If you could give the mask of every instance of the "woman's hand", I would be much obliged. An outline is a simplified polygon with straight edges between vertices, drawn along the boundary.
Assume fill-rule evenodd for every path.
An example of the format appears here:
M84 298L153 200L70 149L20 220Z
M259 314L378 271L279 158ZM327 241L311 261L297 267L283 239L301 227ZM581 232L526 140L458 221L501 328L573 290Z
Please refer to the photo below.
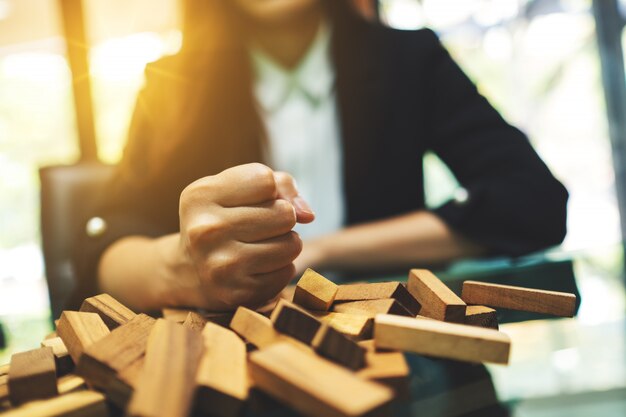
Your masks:
M240 305L257 306L277 295L295 275L294 261L302 249L302 242L298 234L292 231L296 223L308 223L314 220L314 215L307 203L299 196L293 178L285 173L274 172L262 164L247 164L228 169L217 175L199 179L185 188L180 197L180 235L177 262L194 268L198 282L180 286L195 294L187 293L187 299L200 306L216 310L228 310Z

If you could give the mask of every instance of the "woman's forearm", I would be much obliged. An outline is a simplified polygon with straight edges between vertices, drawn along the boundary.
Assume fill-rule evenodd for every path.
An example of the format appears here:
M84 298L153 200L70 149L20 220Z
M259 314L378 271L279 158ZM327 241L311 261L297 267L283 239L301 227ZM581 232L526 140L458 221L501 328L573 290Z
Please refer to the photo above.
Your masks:
M449 226L433 213L426 211L418 211L412 213L392 218L347 228L336 233L306 242L298 266L299 271L309 266L323 269L346 270L382 269L403 266L418 266L422 264L432 264L445 262L455 259L480 255L485 252L482 247L469 241L451 230ZM309 261L311 265L302 265Z
M179 239L178 233L157 238L150 238L139 236L133 236L125 237L113 243L104 253L99 263L98 278L99 285L102 290L111 294L138 311L144 311L158 309L168 305L186 305L190 306L202 304L193 298L198 297L197 291L190 291L186 286L197 281L193 264L186 265L179 255L178 243Z

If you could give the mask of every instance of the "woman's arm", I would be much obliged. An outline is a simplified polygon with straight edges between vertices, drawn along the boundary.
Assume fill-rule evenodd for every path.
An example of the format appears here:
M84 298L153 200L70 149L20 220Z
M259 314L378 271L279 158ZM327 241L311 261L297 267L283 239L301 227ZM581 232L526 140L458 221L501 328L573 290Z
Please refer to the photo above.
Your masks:
M118 240L107 248L100 260L97 279L101 288L139 310L157 309L166 306L188 306L220 311L230 310L240 305L257 306L276 296L293 277L295 270L293 262L300 252L302 244L298 235L292 230L296 223L309 223L315 217L298 193L292 178L284 173L276 173L261 164L247 164L228 169L217 175L202 178L189 185L182 193L180 199L180 232L157 238L130 236Z
M453 231L436 215L428 211L422 210L397 217L350 227L335 233L305 242L302 253L295 261L298 273L309 267L323 269L351 271L373 270L389 268L407 267L446 262L458 258L477 256L483 254L484 250L481 246L469 241Z

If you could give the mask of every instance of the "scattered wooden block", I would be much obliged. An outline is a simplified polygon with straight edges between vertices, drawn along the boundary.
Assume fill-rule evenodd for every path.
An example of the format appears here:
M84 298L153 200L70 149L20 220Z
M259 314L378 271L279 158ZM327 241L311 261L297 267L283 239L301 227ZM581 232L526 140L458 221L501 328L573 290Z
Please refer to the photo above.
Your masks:
M409 397L409 387L410 369L403 353L399 352L383 352L367 351L365 358L365 367L357 372L357 376L365 379L383 384L392 389L395 393L396 397L405 399Z
M59 395L63 395L72 392L88 388L84 379L76 375L72 374L68 374L61 377L57 381L57 387Z
M363 283L340 285L335 300L336 303L348 301L374 300L379 299L386 299L391 298L395 299L413 316L417 315L420 310L420 302L412 295L408 292L406 287L401 282L381 282L379 283Z
M476 305L467 305L466 311L465 324L470 325L494 329L498 330L499 327L497 318L497 314L496 310L488 307Z
M60 337L56 337L54 338L46 339L41 342L41 347L50 347L52 348L55 359L57 376L62 376L67 374L71 372L74 368L74 363L65 345Z
M123 370L114 378L109 382L105 390L107 398L114 404L121 409L126 409L126 408L134 390L138 383L140 374L143 369L145 362L145 356L141 357Z
M390 314L408 316L416 316L411 313L394 298L387 298L385 299L364 300L338 303L333 306L332 311L340 313L365 315L369 317L373 318L378 314Z
M196 312L190 311L184 321L183 326L187 327L194 330L201 332L208 321L208 320Z
M333 282L327 279L313 270L309 268L304 273L297 284L293 298L293 302L305 308L313 310L326 311L330 308L334 300L338 290L338 286Z
M419 313L421 315L442 321L461 323L465 322L465 314L466 304L440 280L430 271L423 269L410 269L407 287L409 292L419 301L422 307Z
M472 304L486 305L492 307L540 313L558 316L573 317L576 306L576 297L574 294L504 285L472 281L465 281L463 285L462 297L467 303Z
M57 333L56 332L55 330L54 332L52 332L48 334L44 337L44 340L52 339L58 337Z
M199 362L204 350L203 340L201 334L171 321L160 319L153 326L148 339L144 366L141 372L129 405L128 412L132 417L186 417L191 409L192 401L196 386L195 377Z
M195 310L186 309L170 308L162 308L162 315L164 319L176 322L182 324L186 319L189 313L196 312Z
M212 322L223 326L228 327L233 316L233 312L208 312L200 310L169 308L162 309L162 314L164 319L174 321L178 323L184 323L190 313L198 314L199 315L208 322Z
M197 389L196 396L196 407L202 412L218 417L233 417L240 414L248 397L248 390L247 355L245 343L237 334L230 330L213 323L207 323L202 332L205 349L196 376Z
M19 353L12 355L8 376L8 387L10 402L14 405L18 405L35 400L49 398L57 395L56 368L54 356L52 348L45 347Z
M84 300L79 311L97 313L102 319L109 329L112 330L119 326L124 324L131 320L137 314L108 294L104 293L93 297L88 298Z
M247 341L259 348L264 348L272 344L282 341L286 341L287 337L279 333L274 327L270 319L261 314L244 307L238 307L231 322L230 327Z
M97 313L84 312L64 311L61 316L57 328L57 332L63 341L74 363L77 364L85 348L110 333L109 329L105 324L101 317Z
M109 334L95 342L86 348L78 363L76 372L83 377L92 385L104 390L116 375L145 354L148 338L156 320L144 314L139 314L125 324L115 329Z
M279 295L279 299L284 299L292 303L295 295L296 286L294 285L288 285L283 289Z
M379 315L375 317L374 339L377 347L401 350L432 356L472 362L490 362L504 364L508 363L510 340L506 334L495 330L432 320L423 320L391 315Z
M306 416L317 417L338 417L366 415L370 417L390 415L389 404L393 397L392 391L385 387L359 378L351 372L318 356L309 354L287 343L277 343L250 355L249 367L255 386Z
M8 382L8 375L6 374L0 374L0 411L4 408L8 408L10 405L9 401Z
M109 414L104 395L93 391L79 391L60 396L50 399L31 402L5 412L2 416L5 417L108 417Z
M373 322L373 318L366 315L349 314L345 313L329 312L318 312L314 311L310 313L320 321L331 326L340 332L356 339L366 339L372 337Z
M271 316L271 320L274 324L275 329L292 337L308 345L310 345L321 324L316 318L301 308L285 300L281 299L278 303Z
M365 354L366 350L351 339L328 324L323 324L313 339L311 345L319 354L332 360L353 370L357 370L363 367L365 363Z

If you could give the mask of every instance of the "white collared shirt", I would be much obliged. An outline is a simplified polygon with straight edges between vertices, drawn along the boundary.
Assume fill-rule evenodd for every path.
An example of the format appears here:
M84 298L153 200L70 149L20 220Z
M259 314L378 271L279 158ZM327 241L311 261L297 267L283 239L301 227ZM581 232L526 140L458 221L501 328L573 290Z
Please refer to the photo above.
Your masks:
M295 230L305 239L333 232L344 226L344 201L342 167L342 151L339 118L334 87L335 75L330 53L330 29L323 24L306 54L294 69L286 70L261 51L253 47L250 51L255 74L254 91L266 129L268 138L268 147L265 160L272 169L290 173L296 180L300 193L311 206L316 214L316 220L308 225L298 225Z

